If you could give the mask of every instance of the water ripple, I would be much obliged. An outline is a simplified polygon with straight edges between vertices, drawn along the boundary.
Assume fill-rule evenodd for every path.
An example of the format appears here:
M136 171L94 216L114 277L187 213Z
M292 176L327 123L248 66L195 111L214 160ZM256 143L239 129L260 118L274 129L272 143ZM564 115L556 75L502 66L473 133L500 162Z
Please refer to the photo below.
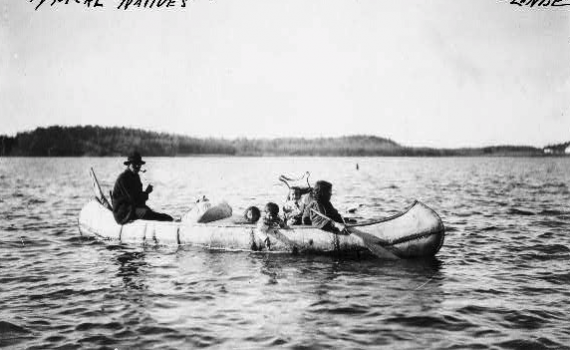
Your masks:
M267 200L280 201L287 193L277 180L281 173L300 174L309 169L315 178L327 179L336 185L333 201L342 212L351 209L357 218L375 218L393 215L417 198L432 207L443 218L447 234L445 244L435 260L384 262L367 257L303 256L217 252L195 247L137 247L92 239L78 234L77 217L82 205L92 198L87 169L94 167L106 192L122 169L122 158L33 159L11 158L3 162L0 191L0 311L0 347L35 349L159 349L210 348L263 349L268 348L315 349L569 349L567 325L570 246L568 197L570 180L569 159L528 159L372 158L358 159L360 170L354 173L354 159L346 158L150 158L143 182L156 184L150 205L180 216L199 195L228 200L239 213L250 205L263 206Z

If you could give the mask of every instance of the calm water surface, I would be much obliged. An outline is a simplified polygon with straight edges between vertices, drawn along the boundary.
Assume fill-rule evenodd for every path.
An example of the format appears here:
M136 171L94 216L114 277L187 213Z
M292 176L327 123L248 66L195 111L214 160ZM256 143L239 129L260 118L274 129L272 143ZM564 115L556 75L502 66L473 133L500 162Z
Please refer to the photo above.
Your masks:
M92 196L87 169L94 167L106 193L123 167L122 158L0 159L0 349L186 349L199 348L248 349L570 349L570 158L207 158L148 158L143 181L154 185L149 206L180 217L197 197L205 194L213 200L226 199L238 213L251 204L261 206L268 200L279 202L286 197L286 189L276 180L280 174L300 175L306 170L311 171L311 180L326 179L334 183L333 203L341 210L357 206L356 218L382 217L396 213L418 198L439 213L448 229L445 244L435 259L426 261L390 261L322 256L212 251L195 247L160 247L119 245L81 237L77 225L79 211Z

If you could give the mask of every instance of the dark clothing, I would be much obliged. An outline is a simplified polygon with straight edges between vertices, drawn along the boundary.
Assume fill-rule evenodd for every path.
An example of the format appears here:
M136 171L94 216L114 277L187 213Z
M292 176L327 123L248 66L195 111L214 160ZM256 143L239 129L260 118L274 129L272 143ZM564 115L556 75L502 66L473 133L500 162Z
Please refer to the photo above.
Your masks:
M146 211L142 217L139 218L144 220L163 221L174 221L174 220L170 215L162 213L159 213L154 211L148 207L146 207Z
M142 184L139 175L127 169L117 178L112 195L113 211L114 217L117 223L122 225L132 220L140 219L164 221L172 221L173 219L169 215L154 212L145 205L149 195L142 190ZM147 209L142 217L138 216L136 210L138 208L145 208Z
M343 221L341 216L335 208L334 208L330 202L326 203L318 203L318 200L312 199L305 209L303 213L303 224L307 225L311 225L318 228L329 231L333 231L333 226L331 221L313 212L314 210L322 214L336 222L342 223Z
M148 199L148 194L142 191L142 184L139 175L127 169L117 178L112 194L113 212L116 222L120 224L124 224L129 221L137 218L135 211L137 207L142 208L146 206L146 202Z

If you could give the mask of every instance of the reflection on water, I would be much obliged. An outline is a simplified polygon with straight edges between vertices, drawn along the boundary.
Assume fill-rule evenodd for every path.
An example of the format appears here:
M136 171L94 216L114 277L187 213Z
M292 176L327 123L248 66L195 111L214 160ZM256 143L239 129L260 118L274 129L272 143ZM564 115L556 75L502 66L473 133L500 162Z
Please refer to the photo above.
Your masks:
M128 251L122 253L116 257L118 268L117 276L123 279L124 287L126 289L142 290L147 288L144 282L145 278L144 275L145 273L144 268L149 266L144 260L145 256L144 252Z
M441 159L379 158L150 158L142 182L156 185L149 206L180 216L201 194L216 200L226 199L239 214L249 205L263 206L269 200L280 202L288 194L277 179L280 174L300 174L310 170L312 180L327 179L335 184L333 202L342 212L356 207L355 218L373 218L393 215L417 198L436 210L445 222L448 235L438 257L424 260L382 261L365 256L325 256L213 251L193 247L141 246L118 245L79 237L76 220L82 205L92 197L87 170L94 167L106 191L123 168L122 159L107 158L47 159L11 159L0 159L0 347L40 349L146 349L225 348L262 349L274 347L294 348L421 349L568 349L568 318L570 238L568 234L570 211L570 159L478 158Z

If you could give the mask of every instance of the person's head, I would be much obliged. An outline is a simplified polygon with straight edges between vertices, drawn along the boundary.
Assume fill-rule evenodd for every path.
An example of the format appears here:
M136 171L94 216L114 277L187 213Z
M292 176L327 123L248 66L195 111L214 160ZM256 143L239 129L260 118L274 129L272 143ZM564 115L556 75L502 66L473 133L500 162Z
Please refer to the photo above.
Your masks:
M254 223L258 221L261 215L259 208L255 206L250 206L245 210L244 215L245 220L249 223Z
M128 155L127 161L124 162L124 165L128 166L129 169L136 174L140 171L142 165L146 164L145 163L142 159L142 158L139 152L135 151Z
M313 194L315 199L319 202L325 202L325 203L330 201L332 194L332 184L328 182L323 180L318 180L320 181L317 181L313 189Z
M297 201L298 200L301 198L301 189L298 187L291 187L290 190L289 195L289 199Z
M276 204L272 202L268 202L265 206L264 210L265 214L265 219L268 220L275 220L278 218L279 210L279 206Z

